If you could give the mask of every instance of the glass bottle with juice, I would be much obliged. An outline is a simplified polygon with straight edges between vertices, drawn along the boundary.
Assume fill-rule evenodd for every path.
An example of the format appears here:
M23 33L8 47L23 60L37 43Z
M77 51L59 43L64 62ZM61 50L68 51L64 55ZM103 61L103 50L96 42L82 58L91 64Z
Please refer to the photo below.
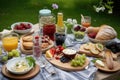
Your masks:
M57 16L57 20L56 31L55 35L56 45L63 45L64 42L66 37L66 26L64 25L63 18L63 13L58 13Z

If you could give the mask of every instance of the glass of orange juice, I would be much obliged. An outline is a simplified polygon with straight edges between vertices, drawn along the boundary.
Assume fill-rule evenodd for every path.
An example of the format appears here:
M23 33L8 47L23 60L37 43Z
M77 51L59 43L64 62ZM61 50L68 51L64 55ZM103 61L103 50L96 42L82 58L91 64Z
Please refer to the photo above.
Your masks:
M8 52L14 49L17 49L18 45L18 34L14 33L12 33L2 36L2 45L5 51L9 51Z
M91 17L89 16L83 16L85 17L81 18L81 25L86 28L88 28L91 24Z

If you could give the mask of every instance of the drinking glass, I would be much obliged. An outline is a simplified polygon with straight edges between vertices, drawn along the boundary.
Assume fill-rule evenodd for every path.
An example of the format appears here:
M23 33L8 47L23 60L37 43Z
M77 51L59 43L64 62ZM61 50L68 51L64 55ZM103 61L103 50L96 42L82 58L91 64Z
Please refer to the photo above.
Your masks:
M91 24L91 17L89 16L83 16L81 19L81 25L86 28L88 28Z
M66 37L67 30L66 25L63 30L64 31L58 32L56 32L55 35L55 40L56 46L61 45L63 45L65 41Z
M6 34L2 36L2 45L5 51L10 51L14 49L17 49L18 45L18 34L14 33L9 33L11 34Z
M34 33L33 36L33 56L37 62L40 66L41 67L43 67L44 66L42 58L42 51L41 47L42 41L42 37L41 39L42 36L40 32L41 31L38 31Z

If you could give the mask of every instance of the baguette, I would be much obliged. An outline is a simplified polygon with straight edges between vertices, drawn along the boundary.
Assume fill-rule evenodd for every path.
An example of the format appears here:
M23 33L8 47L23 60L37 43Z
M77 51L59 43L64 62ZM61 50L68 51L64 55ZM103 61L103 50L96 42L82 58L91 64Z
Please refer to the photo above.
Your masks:
M105 54L107 67L111 70L114 68L113 58L110 50L106 50Z

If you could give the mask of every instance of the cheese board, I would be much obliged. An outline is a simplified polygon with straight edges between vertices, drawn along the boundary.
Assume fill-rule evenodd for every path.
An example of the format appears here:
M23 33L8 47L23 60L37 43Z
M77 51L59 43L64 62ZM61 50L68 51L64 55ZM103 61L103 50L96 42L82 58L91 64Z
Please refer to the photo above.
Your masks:
M86 60L84 65L80 67L81 66L75 67L71 66L70 62L66 63L63 63L59 60L54 59L56 58L48 59L50 58L46 58L48 61L57 67L63 70L68 71L79 71L84 69L86 69L84 68L88 66L90 62L88 58Z

